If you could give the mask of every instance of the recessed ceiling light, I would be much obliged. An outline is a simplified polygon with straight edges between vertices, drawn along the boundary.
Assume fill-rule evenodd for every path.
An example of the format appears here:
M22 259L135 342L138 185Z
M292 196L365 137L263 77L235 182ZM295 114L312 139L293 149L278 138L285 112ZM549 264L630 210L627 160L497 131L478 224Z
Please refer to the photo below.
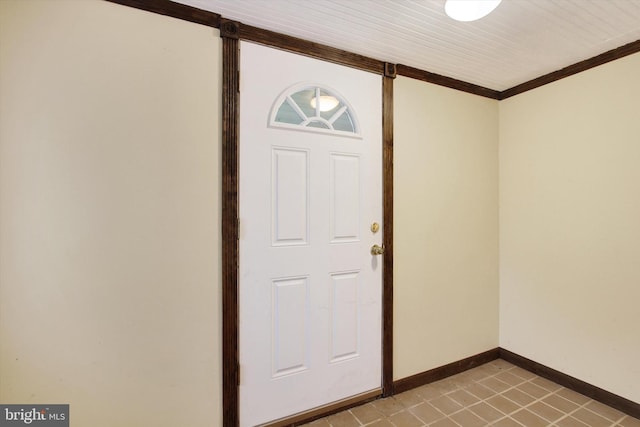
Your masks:
M448 16L455 20L467 22L479 19L489 14L500 4L502 0L447 0L445 4L445 11Z

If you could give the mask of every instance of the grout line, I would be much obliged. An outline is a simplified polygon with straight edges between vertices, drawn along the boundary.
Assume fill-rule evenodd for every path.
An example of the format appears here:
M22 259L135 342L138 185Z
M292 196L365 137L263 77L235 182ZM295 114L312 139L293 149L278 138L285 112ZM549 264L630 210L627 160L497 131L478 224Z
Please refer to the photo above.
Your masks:
M570 417L575 413L581 409L583 408L586 409L585 406L594 400L591 399L581 405L576 402L572 402L577 405L579 406L572 411L566 412L566 415L555 421L557 422ZM582 423L586 426L588 426L589 425L576 418L573 419L575 419ZM562 388L557 391L559 391L567 388L563 387ZM557 397L563 397L561 396L557 395L559 396ZM569 399L564 399L567 400Z
M623 413L618 419L614 420L587 407L591 403L596 401L589 399L581 404L571 399L557 394L568 389L535 374L527 379L513 372L518 366L499 359L472 369L438 381L418 387L405 393L413 393L410 398L414 403L407 403L392 396L385 399L392 399L400 405L401 409L388 415L380 411L374 404L373 408L380 412L380 417L365 424L349 408L348 413L358 422L359 426L369 426L375 423L385 420L393 426L400 427L389 418L399 413L406 412L422 423L421 427L426 427L446 419L456 425L464 427L451 417L464 411L469 411L489 425L493 425L507 419L521 426L524 425L510 415L525 409L551 425L558 427L558 423L570 417L578 411L584 409L610 423L611 427L620 425L629 416ZM440 415L437 419L428 423L410 410L422 404L428 405ZM483 402L502 416L492 421L486 419L477 413L469 409ZM558 418L554 420L549 420L544 416L530 409L535 403L541 403L563 414ZM444 397L461 406L448 415L430 402ZM506 414L487 400L499 396L516 405L515 409ZM566 411L542 401L552 396L564 400L576 406L573 410ZM535 400L523 405L503 394L515 389ZM468 404L463 404L449 395L460 391L464 391L478 400ZM526 384L531 384L547 392L539 397L535 396L519 388ZM492 394L488 397L481 397L469 390L469 386L474 384L488 389ZM508 387L500 391L494 389L482 382L492 378L504 384ZM504 373L509 373L521 380L514 385L496 377ZM534 383L539 378L559 386L553 391L544 386ZM437 393L429 398L424 397L417 389L424 387L429 388ZM464 375L477 369L480 375ZM590 427L585 422L575 418L586 427ZM327 423L332 427L334 423Z
M612 423L611 425L613 426L617 424L623 419L625 418L626 414L623 414L622 418L619 419L615 421L605 416L604 415L594 411L587 407L586 407L589 403L594 402L596 401L592 399L584 404L582 407L586 410Z
M492 389L496 394L493 396L501 396L516 405L517 409L492 422L487 420L484 421L494 424L504 419L508 418L517 423L523 425L520 422L510 416L512 414L527 408L539 402L550 407L555 410L564 414L554 422L556 422L566 417L567 416L566 412L545 403L542 400L554 394L563 387L552 391L533 382L536 379L541 377L536 375L527 379L515 373L510 373L513 375L521 379L522 381L514 385L505 383L511 387L499 392ZM524 405L517 402L504 395L507 392L516 388L520 392L534 399L534 400ZM534 396L519 388L523 385L528 383L532 384L547 392L539 397ZM544 416L533 411L529 410L532 414L552 424L554 421L546 419ZM505 413L497 408L485 399L480 400L501 413ZM502 372L508 372L516 367L514 366ZM492 376L494 377L500 374L499 373ZM496 380L500 380L498 377Z

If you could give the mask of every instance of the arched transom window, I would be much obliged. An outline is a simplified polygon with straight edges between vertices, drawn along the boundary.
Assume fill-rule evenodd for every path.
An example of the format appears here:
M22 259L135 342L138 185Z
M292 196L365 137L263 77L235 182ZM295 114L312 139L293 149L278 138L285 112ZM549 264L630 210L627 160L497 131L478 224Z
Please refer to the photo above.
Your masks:
M280 127L315 132L319 132L354 137L360 137L360 131L356 117L352 108L346 100L335 91L324 86L313 84L299 84L285 90L277 99L271 112L269 123L271 127Z

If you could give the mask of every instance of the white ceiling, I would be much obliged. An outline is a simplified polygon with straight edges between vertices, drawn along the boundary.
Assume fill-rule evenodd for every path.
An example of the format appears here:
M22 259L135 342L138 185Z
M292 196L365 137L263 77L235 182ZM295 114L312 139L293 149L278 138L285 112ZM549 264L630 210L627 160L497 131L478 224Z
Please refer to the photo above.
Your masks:
M493 13L477 22L456 22L444 14L444 0L178 0L178 2L220 14L224 17L250 25L317 42L384 61L406 65L496 90L501 91L640 39L640 0L504 0Z

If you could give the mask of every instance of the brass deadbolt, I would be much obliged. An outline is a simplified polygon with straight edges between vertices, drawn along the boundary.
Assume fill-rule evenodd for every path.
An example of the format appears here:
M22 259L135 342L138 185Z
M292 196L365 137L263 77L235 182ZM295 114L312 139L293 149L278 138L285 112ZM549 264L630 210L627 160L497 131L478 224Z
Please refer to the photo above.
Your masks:
M382 255L384 252L384 247L376 244L374 244L371 248L371 254L375 256L378 255Z

